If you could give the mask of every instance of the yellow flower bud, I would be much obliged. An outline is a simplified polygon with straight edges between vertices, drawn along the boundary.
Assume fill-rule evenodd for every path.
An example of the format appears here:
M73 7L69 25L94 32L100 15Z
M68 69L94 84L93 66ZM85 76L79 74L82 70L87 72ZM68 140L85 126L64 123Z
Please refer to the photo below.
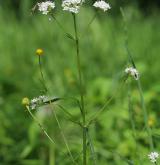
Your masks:
M36 54L39 56L43 55L44 52L43 49L40 48L36 50Z
M22 99L22 105L26 105L25 106L29 105L30 101L29 102L29 98L26 97Z
M150 127L154 126L156 121L154 117L152 116L150 116L148 120L148 124Z

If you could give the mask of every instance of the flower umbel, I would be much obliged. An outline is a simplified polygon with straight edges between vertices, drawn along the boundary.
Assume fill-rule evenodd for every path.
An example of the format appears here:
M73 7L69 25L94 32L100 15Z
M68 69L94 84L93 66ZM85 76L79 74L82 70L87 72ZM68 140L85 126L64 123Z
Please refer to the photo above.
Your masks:
M43 105L48 98L47 96L38 96L40 97L33 98L30 103L30 107L32 110L35 109L40 106Z
M139 78L139 73L136 68L131 67L127 67L125 70L125 73L131 76L136 80L140 79Z
M41 13L47 15L51 10L55 8L55 3L51 1L48 1L44 2L38 3L38 10L41 12L43 12Z
M152 163L156 163L156 162L159 157L159 153L155 152L151 152L148 156L150 160Z
M40 48L36 50L36 54L39 56L43 55L44 52L43 49Z
M80 7L84 1L85 0L63 0L62 4L63 10L68 11L72 13L78 13L80 8Z
M109 3L106 3L106 2L102 0L99 0L97 1L92 5L95 7L100 9L104 11L104 12L112 8L110 7Z

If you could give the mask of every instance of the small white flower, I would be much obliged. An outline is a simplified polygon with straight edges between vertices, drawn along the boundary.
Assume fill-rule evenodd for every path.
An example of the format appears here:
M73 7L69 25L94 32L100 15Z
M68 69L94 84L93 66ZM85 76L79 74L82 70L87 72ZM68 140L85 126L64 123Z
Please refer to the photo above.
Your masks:
M43 104L48 98L47 96L40 96L36 98L33 98L30 103L30 106L32 110L35 109L37 109L35 108Z
M55 8L55 3L50 1L48 1L44 2L38 3L38 10L42 12L42 14L43 14L47 15L50 10Z
M127 67L125 70L125 73L130 75L136 80L140 79L139 78L139 73L135 68L131 67Z
M68 11L72 13L78 13L80 8L80 7L84 1L85 0L63 0L62 4L63 10Z
M106 3L106 2L102 0L100 0L96 1L93 5L94 7L102 9L104 12L112 8L110 7L109 3Z
M151 152L148 156L151 162L154 163L156 162L159 156L159 153L155 152Z

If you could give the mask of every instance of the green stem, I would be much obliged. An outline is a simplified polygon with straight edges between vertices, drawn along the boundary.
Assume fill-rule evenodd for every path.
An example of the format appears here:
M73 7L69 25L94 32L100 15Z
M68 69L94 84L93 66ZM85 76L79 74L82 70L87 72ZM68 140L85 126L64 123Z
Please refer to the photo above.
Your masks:
M66 34L65 30L62 25L59 21L54 15L55 14L51 13L51 16L55 21L62 31Z
M116 90L112 96L112 97L108 99L110 100L107 99L103 106L92 116L94 117L91 117L91 118L87 125L90 125L93 121L97 119L106 108L108 105L113 99L114 97L115 99L115 95L116 97L118 93L121 89L122 87L123 89L123 86L125 83L127 79L127 76L122 82L118 88L117 90L116 88Z
M59 27L68 38L73 39L75 38L72 36L73 35L67 32L66 31L62 25L59 21L54 15L52 12L51 16L55 21Z
M81 101L81 107L80 107L82 112L83 124L83 165L86 165L87 163L87 133L85 132L87 132L86 128L87 130L86 125L86 113L84 107L84 100L83 87L82 80L81 65L80 59L79 48L79 41L77 29L76 15L74 14L72 14L73 16L74 25L75 35L76 52L77 58L77 66L78 70L79 82L80 93Z
M133 109L132 103L131 100L131 87L129 83L128 86L128 103L129 117L131 123L132 133L133 138L135 142L135 152L136 160L138 158L139 163L142 164L139 154L139 148L137 142L137 141L136 126L134 118Z
M52 144L56 145L56 144L53 140L48 134L42 125L38 120L32 113L29 108L30 107L26 107L28 112L29 112L30 115L33 119L39 126L43 132L45 134Z
M149 146L151 151L155 150L154 149L152 134L150 127L148 125L148 115L144 100L143 93L140 80L138 78L137 82L137 86L139 91L141 103L144 117L144 121L145 125L149 140ZM136 66L133 58L131 53L129 49L128 42L128 28L126 23L127 21L126 22L126 17L124 12L122 8L120 8L121 13L124 20L124 29L125 41L124 45L128 56L129 64L130 62L132 66L136 69Z
M48 90L46 86L44 76L42 70L41 56L39 56L38 61L39 65L40 73L42 79L42 83L45 90L45 92L46 94Z
M49 148L49 165L55 165L55 150L53 145L50 145Z
M144 121L145 125L149 140L150 150L153 151L154 150L153 139L151 130L148 124L148 115L145 104L144 100L143 93L140 81L139 79L137 83L140 96L142 108L144 116Z
M70 113L67 111L68 110L61 105L57 104L56 104L60 109L70 117L69 120L74 123L80 126L82 126L80 122L81 121L73 121L75 120L71 119L75 117Z
M91 153L91 157L93 160L93 165L97 165L96 155L94 147L92 140L92 139L88 130L87 131L87 136L90 148Z
M38 120L33 114L30 110L28 106L26 108L30 115L33 119L38 125L40 127L44 134L45 134L52 144L58 148L59 148L58 144L57 146L54 140L49 136L47 132L42 125ZM66 146L68 151L71 158L75 165L76 164L77 164L74 159L70 151L68 144L61 128L60 124L56 115L54 111L54 113L55 117L58 124L58 126L60 130L64 140ZM65 153L61 151L61 154L62 152L65 156Z
M85 36L88 31L91 24L92 24L95 19L97 15L97 14L96 12L89 22L85 29L80 38L84 36L84 34Z
M70 149L66 138L63 132L62 128L58 119L55 111L54 112L54 108L52 111L54 115L56 121L59 129L60 131L65 144L69 154L74 164L77 164L74 159L73 157Z

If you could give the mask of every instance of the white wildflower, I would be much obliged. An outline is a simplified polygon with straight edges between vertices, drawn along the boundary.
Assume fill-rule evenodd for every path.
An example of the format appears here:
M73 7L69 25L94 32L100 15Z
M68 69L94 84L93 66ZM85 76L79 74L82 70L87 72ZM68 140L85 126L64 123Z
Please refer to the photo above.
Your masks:
M51 1L48 1L44 2L38 3L38 10L42 12L42 14L43 14L47 15L50 10L55 8L55 3Z
M159 153L155 152L151 152L148 156L150 160L152 163L156 163L157 160L159 156Z
M32 110L37 108L39 106L45 103L45 101L49 98L46 96L38 96L40 97L33 98L30 103L30 106Z
M100 0L96 1L93 5L94 7L102 9L104 12L112 8L110 7L109 3L106 3L106 2L102 0Z
M63 10L68 11L72 13L78 13L80 8L80 7L84 1L85 0L63 0L62 4Z
M125 70L125 73L130 75L136 80L140 79L139 78L139 73L136 68L131 67L127 67Z

